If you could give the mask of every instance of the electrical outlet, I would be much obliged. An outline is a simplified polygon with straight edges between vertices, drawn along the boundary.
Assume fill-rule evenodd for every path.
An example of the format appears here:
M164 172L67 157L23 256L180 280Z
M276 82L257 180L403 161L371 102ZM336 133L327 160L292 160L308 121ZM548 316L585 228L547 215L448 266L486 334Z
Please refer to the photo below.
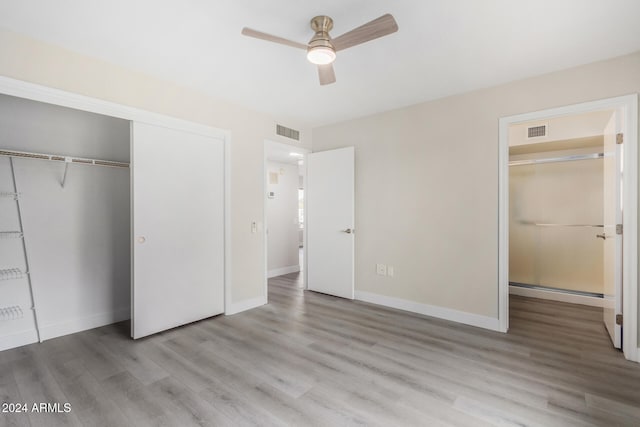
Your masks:
M386 276L387 274L387 268L385 264L376 264L376 273L379 275Z
M387 267L387 274L389 277L393 277L394 275L394 267L390 265L388 266Z

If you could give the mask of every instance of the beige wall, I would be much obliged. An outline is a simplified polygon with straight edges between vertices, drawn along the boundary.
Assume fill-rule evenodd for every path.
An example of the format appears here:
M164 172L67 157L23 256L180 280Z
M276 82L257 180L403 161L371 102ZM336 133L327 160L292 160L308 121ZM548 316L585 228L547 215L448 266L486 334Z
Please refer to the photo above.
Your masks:
M633 93L640 92L640 52L623 57L434 101L334 125L313 129L313 146L315 151L354 145L356 152L356 289L497 318L498 302L497 264L498 210L498 121L500 117ZM395 265L395 278L376 276L374 267L376 262Z
M264 233L251 233L251 221L262 222L264 209L262 172L263 168L263 147L265 138L286 143L291 141L275 135L276 118L279 123L301 130L301 146L310 147L310 131L301 124L242 108L183 87L155 78L6 31L0 29L0 75L43 85L139 108L231 131L231 157L232 287L232 301L236 302L264 296Z

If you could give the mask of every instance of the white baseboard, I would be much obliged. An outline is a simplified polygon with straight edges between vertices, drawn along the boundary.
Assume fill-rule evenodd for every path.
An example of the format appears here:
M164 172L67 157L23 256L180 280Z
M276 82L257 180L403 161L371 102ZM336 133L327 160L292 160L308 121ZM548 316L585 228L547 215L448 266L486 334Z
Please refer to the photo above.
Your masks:
M38 342L37 332L34 328L30 330L24 331L9 335L0 337L0 351L6 350Z
M271 270L270 269L267 273L267 278L277 277L278 276L291 273L298 272L300 271L300 266L298 265L294 265L292 266L284 267Z
M517 286L513 286L509 285L509 293L513 295L550 300L597 307L604 307L604 299L595 297L558 292L539 289L526 288Z
M45 340L54 338L99 327L126 320L130 318L130 308L124 308L111 312L98 314L69 320L66 321L40 325L41 340Z
M376 294L363 291L355 291L355 299L383 306L425 315L451 321L495 331L499 331L499 320L496 318L465 312L447 308L429 305L403 299Z
M229 308L225 310L225 315L231 315L235 314L261 306L267 304L267 297L265 296L258 297L246 300L236 303L232 303Z

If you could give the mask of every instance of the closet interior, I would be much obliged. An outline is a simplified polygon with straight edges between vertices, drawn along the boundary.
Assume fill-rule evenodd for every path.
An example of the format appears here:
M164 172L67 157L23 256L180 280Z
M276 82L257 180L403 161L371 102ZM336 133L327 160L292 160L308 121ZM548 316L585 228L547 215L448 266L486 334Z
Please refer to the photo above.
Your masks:
M130 317L130 121L5 95L0 96L0 350L126 319Z
M606 241L615 233L605 219L605 205L615 205L606 191L607 162L615 161L609 147L605 143L611 131L613 111L600 111L577 116L561 117L541 123L525 123L511 127L509 131L509 184L509 278L511 293L552 299L569 294L579 296L581 301L590 305L602 306L605 295L605 271L615 260L607 260ZM544 294L531 294L524 290L545 290Z

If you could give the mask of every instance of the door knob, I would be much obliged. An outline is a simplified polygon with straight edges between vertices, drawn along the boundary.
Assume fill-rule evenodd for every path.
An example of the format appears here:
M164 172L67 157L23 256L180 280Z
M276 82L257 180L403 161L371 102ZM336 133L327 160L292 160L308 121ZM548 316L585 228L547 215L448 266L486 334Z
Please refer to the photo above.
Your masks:
M601 233L603 234L597 234L596 237L599 238L603 238L601 239L606 240L607 237L605 233Z
M354 230L350 229L352 228L348 228L344 230L341 231L348 234L352 234Z
M141 236L137 238L138 243L142 244L146 242L146 238L143 236Z

